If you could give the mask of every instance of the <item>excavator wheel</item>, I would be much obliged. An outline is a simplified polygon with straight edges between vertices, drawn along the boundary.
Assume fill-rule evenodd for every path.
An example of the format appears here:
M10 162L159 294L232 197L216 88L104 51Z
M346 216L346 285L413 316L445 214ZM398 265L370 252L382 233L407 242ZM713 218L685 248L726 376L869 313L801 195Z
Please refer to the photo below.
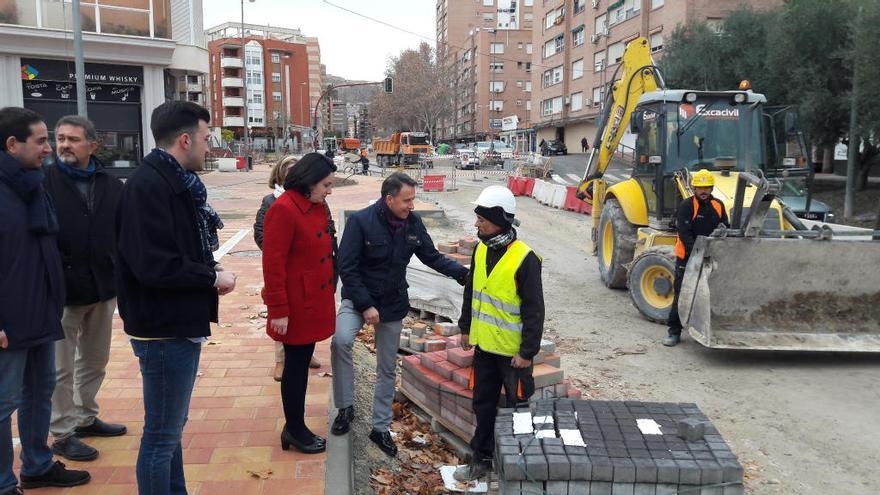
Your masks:
M673 249L667 246L662 246L649 249L638 255L630 266L628 279L631 301L644 317L652 321L663 324L667 323L674 296L673 286L674 282L675 260Z
M615 199L608 199L604 205L600 217L597 241L597 251L600 275L603 282L607 287L615 289L625 289L627 284L627 265L633 260L636 235L636 229L626 218L619 202Z

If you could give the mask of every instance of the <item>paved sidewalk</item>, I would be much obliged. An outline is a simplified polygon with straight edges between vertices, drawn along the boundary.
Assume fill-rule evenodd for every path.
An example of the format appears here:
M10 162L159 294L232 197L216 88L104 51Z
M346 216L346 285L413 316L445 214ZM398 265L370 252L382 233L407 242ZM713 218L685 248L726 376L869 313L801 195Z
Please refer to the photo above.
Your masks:
M183 441L186 476L189 493L205 495L324 494L326 456L281 451L280 434L284 424L279 384L273 381L274 342L265 335L265 318L259 314L265 309L259 295L262 284L261 260L251 232L254 216L263 196L270 192L266 183L269 167L259 164L252 172L223 173L215 172L202 176L209 190L211 203L226 223L220 235L221 249L228 240L230 248L220 261L229 270L238 275L236 291L220 299L220 324L214 326L209 343L203 348L199 372ZM98 397L102 420L127 424L130 433L118 438L86 439L100 451L99 459L86 463L64 461L69 468L87 469L93 475L90 485L68 489L41 489L27 492L42 495L125 495L137 493L134 469L143 425L142 386L137 362L122 330L122 323L118 316L113 320L114 335L106 379ZM307 425L317 434L324 436L328 433L328 408L331 386L330 369L329 344L328 340L318 344L315 355L325 366L312 372L306 403ZM358 184L335 189L329 199L335 219L341 209L359 209L378 197L381 179L358 177ZM15 471L19 472L20 462L16 461Z

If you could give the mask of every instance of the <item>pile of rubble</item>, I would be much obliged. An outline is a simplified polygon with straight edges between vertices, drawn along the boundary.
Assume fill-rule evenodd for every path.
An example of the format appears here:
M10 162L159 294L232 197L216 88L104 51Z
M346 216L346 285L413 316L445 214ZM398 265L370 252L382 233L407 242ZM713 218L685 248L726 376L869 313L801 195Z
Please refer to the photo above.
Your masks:
M542 493L549 495L625 494L634 495L658 495L682 493L732 495L743 493L743 468L712 423L694 404L598 401L561 399L553 401L534 401L528 408L499 410L495 428L496 448L495 460L501 494Z
M453 347L448 349L431 352L420 353L403 358L400 389L405 395L451 431L464 440L469 440L473 433L476 422L472 407L473 394L471 380L472 371L473 349L465 350L460 347ZM535 356L533 373L536 390L530 400L555 398L559 397L577 399L581 399L581 392L571 386L569 380L565 379L561 367L561 358L555 352L555 346L551 341L542 341L541 351Z

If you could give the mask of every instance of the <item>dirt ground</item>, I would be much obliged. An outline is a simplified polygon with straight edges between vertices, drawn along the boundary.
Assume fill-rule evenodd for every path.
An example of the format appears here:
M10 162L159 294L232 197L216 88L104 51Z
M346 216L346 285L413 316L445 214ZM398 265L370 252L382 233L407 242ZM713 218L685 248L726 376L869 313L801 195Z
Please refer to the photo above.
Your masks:
M643 319L631 303L627 292L608 290L601 283L595 258L587 251L590 228L590 217L545 207L530 198L518 198L518 218L523 221L518 233L543 256L545 300L547 311L545 335L558 343L565 373L590 399L635 400L694 402L713 420L746 468L747 492L758 494L864 494L880 492L880 475L876 470L880 441L880 392L877 356L822 353L735 352L707 350L689 338L672 350L659 345L666 328ZM429 228L434 240L451 240L473 232L472 202L482 187L496 182L489 178L481 182L460 180L459 191L419 195L444 209L452 225ZM358 384L358 422L355 428L356 490L368 486L369 469L389 462L367 439L370 402L371 369L367 359L355 359L361 363Z
M878 212L880 212L880 184L871 183L866 190L856 192L854 200L855 219L847 221L843 219L845 191L845 182L823 182L817 181L813 186L814 198L826 203L832 208L839 222L859 227L872 228L876 225Z

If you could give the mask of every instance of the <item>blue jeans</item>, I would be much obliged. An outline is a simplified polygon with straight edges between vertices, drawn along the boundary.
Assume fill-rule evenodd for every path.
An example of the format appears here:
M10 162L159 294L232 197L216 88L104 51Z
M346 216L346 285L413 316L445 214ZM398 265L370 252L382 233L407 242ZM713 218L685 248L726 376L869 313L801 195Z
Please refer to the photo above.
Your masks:
M184 339L174 339L150 341L141 341L132 339L131 344L138 359L143 380L145 423L136 468L139 495L186 495L181 443L182 433L187 420L190 401L199 362L201 344Z
M16 350L0 350L0 494L17 486L17 480L13 471L14 452L12 443L11 416L14 410L18 409L18 428L22 447L21 454L22 463L21 474L28 476L38 476L47 472L53 466L53 455L47 444L49 423L51 415L51 399L55 385L55 341L33 347Z

